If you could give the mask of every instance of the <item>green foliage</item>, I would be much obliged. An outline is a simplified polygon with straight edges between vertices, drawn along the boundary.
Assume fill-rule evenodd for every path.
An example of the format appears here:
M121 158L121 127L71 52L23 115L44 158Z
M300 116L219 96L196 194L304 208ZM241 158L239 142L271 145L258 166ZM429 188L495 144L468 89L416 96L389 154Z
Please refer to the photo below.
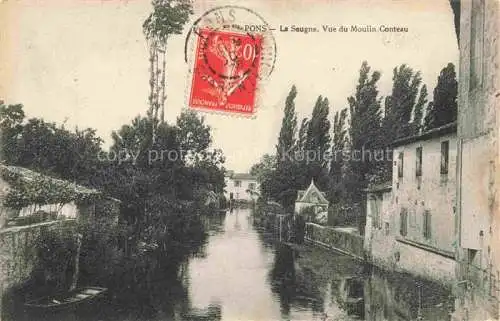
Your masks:
M120 290L125 278L133 283L143 279L143 272L148 274L157 271L175 271L182 260L198 249L206 236L199 215L207 210L203 205L207 193L222 193L224 186L224 157L221 150L209 150L212 139L209 127L195 113L183 113L176 125L158 124L156 139L151 140L152 120L146 117L137 117L113 133L113 144L106 154L101 148L101 141L92 129L70 131L39 119L31 119L25 122L21 107L12 108L2 107L2 127L17 129L18 134L14 135L9 142L12 152L10 164L19 165L24 167L4 167L24 170L23 176L11 171L1 172L12 188L5 201L9 207L20 208L33 204L63 204L71 202L85 202L96 195L74 183L91 185L99 189L102 193L122 200L120 225L112 226L103 221L90 220L78 228L84 236L82 248L81 264L82 282L94 282ZM40 261L40 271L53 268L53 261L64 260L75 254L72 248L66 248L72 243L61 236L45 236L51 238L47 243L62 251L56 258L47 257L47 250L42 247L40 255L46 257ZM169 151L181 157L160 157L153 160L149 159L150 152ZM25 166L65 179L61 180L26 170ZM127 152L129 156L119 162L107 156ZM107 217L112 213L99 213L96 217ZM28 180L21 179L27 172L32 173Z
M300 151L304 151L306 147L307 133L308 128L309 126L309 122L308 118L303 118L305 119L302 119L298 134L297 145L297 146L296 150Z
M370 75L371 68L368 66L367 62L363 62L360 71L358 83L356 90L355 95L348 98L350 119L350 127L349 131L351 144L352 149L357 150L364 148L368 149L380 146L380 137L381 115L380 99L378 93L377 83L381 76L380 72L375 71Z
M328 211L328 224L334 226L356 227L360 227L360 222L364 222L362 215L362 210L358 204L345 205L341 204L333 204Z
M64 291L68 289L72 281L73 275L76 251L76 240L74 230L68 227L52 228L42 229L40 234L37 235L33 242L33 245L24 255L33 255L35 259L35 265L33 279L36 283L44 285L45 289L53 293L55 291Z
M126 124L122 125L120 129L112 132L112 137L113 143L110 151L117 153L125 150L129 151L138 152L146 150L151 143L149 139L151 131L151 124L150 120L144 117L137 116L132 120L131 124Z
M0 101L0 157L8 163L12 163L16 158L17 137L21 132L23 128L22 125L25 115L23 110L23 106L19 104L15 105L5 105L3 101Z
M275 171L277 161L276 156L268 154L264 154L261 158L260 162L255 164L251 167L250 172L251 175L256 177L258 182L261 183L268 177L273 174L272 173L274 169Z
M282 120L282 124L278 140L278 144L276 146L277 163L280 164L284 161L283 158L283 154L287 152L292 150L295 145L295 137L297 129L297 118L295 110L295 103L294 101L297 95L297 88L293 85L286 99L283 119Z
M69 131L62 126L58 127L53 123L49 123L37 118L25 120L22 105L7 106L3 105L0 108L0 119L3 136L0 148L3 152L5 162L10 165L15 165L29 168L58 177L73 181L77 181L83 185L93 185L96 171L99 165L98 154L101 150L102 139L97 136L95 130L89 128L82 130Z
M288 98L277 147L278 158L274 169L270 170L272 163L270 158L267 165L262 163L254 165L254 171L264 169L261 181L261 191L264 198L280 202L288 212L293 211L298 189L303 189L309 185L313 178L321 189L326 189L328 185L328 162L324 156L330 148L330 123L328 119L329 107L328 99L319 96L313 109L310 120L304 119L301 123L297 138L297 123L293 100L296 94L296 88L293 86ZM305 156L315 154L309 159Z
M11 105L5 105L4 101L0 101L0 124L2 127L2 129L11 128L22 123L23 119L24 121L25 114L23 110L23 106L21 104Z
M334 120L332 146L332 159L330 163L329 175L330 181L330 185L328 191L328 197L331 202L339 202L341 199L341 194L344 189L343 184L342 186L344 161L342 152L346 146L347 136L346 120L347 116L347 109L343 109L335 113Z
M194 161L198 161L206 156L202 153L208 149L212 142L211 133L211 127L205 124L205 119L202 115L201 117L193 111L183 111L177 119L177 134L181 150L187 151L191 152L186 156Z
M10 184L10 189L3 202L4 206L16 209L21 209L30 205L60 204L64 204L72 202L83 202L93 197L98 197L92 193L84 192L78 192L75 185L69 182L56 179L29 171L24 171L33 174L29 177L25 177L20 173L16 173L9 170L5 167L0 167L0 173L3 179Z
M413 134L412 131L411 119L413 114L414 108L417 113L421 113L422 101L425 97L427 89L425 88L420 89L420 96L419 89L422 81L420 71L416 72L408 66L404 64L393 69L393 85L391 95L386 98L385 105L385 116L384 123L387 133L387 137L391 139L403 137ZM417 100L418 96L418 106L416 106ZM420 111L416 110L420 107ZM416 114L415 118L419 117Z
M414 108L414 114L413 125L412 134L415 135L419 135L421 131L423 126L422 122L423 118L423 114L425 106L428 100L427 99L428 92L427 91L427 87L424 83L421 88L418 100Z
M458 83L456 79L455 65L450 63L441 70L436 86L433 93L433 102L428 104L424 124L425 130L430 130L447 124L457 120L457 105Z
M152 0L153 11L147 18L143 24L143 31L147 39L156 38L161 42L166 44L168 37L174 34L181 34L184 26L192 12L192 5L190 0Z
M315 162L322 167L327 166L326 162L321 155L324 155L330 148L330 135L329 133L331 125L328 119L329 109L329 103L326 97L319 96L315 104L310 121L308 122L307 135L305 146L306 151L317 151L320 156Z
M377 84L381 76L380 72L375 71L370 74L371 69L365 60L361 67L358 82L354 96L348 98L350 117L350 124L349 133L351 150L356 152L361 153L365 150L373 151L384 146L384 139L381 124L381 100L378 96L378 91ZM366 187L370 176L376 173L380 164L373 160L366 159L362 161L358 160L351 160L348 167L346 187L349 193L349 198L351 202L358 202L362 196L362 189Z

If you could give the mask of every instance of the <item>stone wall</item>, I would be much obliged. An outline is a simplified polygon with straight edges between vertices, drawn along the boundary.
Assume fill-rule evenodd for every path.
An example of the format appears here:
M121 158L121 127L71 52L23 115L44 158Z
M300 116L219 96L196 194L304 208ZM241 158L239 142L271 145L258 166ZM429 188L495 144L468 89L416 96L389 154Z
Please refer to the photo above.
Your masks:
M498 243L499 220L498 202L500 190L497 186L500 182L500 142L499 138L500 116L498 109L500 102L500 74L499 55L500 51L499 30L500 12L498 0L487 0L467 1L461 0L460 42L459 40L460 53L459 88L458 97L458 135L460 152L458 172L459 178L458 182L456 232L461 244L456 253L459 263L456 273L458 281L455 293L457 297L456 312L453 320L472 320L499 319L499 303L498 276L500 268L500 247ZM487 282L489 288L485 288L476 278L471 278L468 271L475 268L486 270L485 276L491 275L496 276L496 284L492 292L491 282Z
M59 229L73 229L75 226L75 220L59 220L57 221L47 222L30 225L7 228L0 230L0 320L2 320L2 313L1 298L5 292L12 287L21 285L28 281L36 264L35 242L40 235L50 230Z
M361 235L342 231L334 228L311 223L306 223L305 230L305 240L312 243L320 245L359 259L364 261L363 238Z
M391 236L387 236L383 230L374 230L371 237L371 249L370 258L373 264L382 268L385 270L411 274L424 279L438 283L446 287L451 288L455 279L455 259L448 253L437 253L424 248L417 244L411 244L407 241L403 239L399 240Z

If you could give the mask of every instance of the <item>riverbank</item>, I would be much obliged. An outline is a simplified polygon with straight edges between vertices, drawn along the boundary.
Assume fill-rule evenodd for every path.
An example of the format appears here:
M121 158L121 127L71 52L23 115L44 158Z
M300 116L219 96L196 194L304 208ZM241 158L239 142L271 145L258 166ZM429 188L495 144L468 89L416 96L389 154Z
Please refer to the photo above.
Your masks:
M158 232L161 227L162 234L154 235L153 242L135 239L133 226L128 224L112 224L105 220L97 220L71 221L71 229L63 228L55 223L51 223L51 230L46 227L47 223L42 224L44 229L31 237L26 237L11 244L19 246L26 244L31 251L17 250L16 265L10 265L9 271L18 271L20 266L30 267L24 275L23 279L18 278L3 290L2 297L2 320L6 321L23 319L30 311L23 304L30 300L67 291L74 282L79 286L98 286L107 289L104 301L107 306L121 306L123 310L140 308L142 310L154 304L152 294L165 292L165 288L158 285L168 283L174 284L183 261L199 252L207 236L200 213L201 208L184 207L174 209L169 213L163 213L163 225L156 225ZM77 250L75 238L78 234L82 235L81 249ZM207 208L205 215L210 215Z

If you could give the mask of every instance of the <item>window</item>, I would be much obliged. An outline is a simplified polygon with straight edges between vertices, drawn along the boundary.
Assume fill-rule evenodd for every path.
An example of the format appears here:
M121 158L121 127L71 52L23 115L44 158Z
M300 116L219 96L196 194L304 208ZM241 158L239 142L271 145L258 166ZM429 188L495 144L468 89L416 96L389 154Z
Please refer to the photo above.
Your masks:
M389 235L390 231L390 227L388 222L385 222L385 235Z
M449 141L445 141L441 142L441 168L440 173L444 175L448 174L449 152Z
M254 190L255 188L255 183L249 183L248 187L250 190Z
M431 215L429 210L425 210L423 216L423 235L425 239L430 239L431 237Z
M422 147L417 147L416 150L416 170L415 174L418 178L419 177L422 175Z
M237 187L241 187L241 181L240 180L236 180L235 182L234 180L234 186Z
M400 217L400 232L401 236L406 236L407 234L408 216L408 214L406 208L402 208L401 210Z
M398 176L399 178L403 177L403 167L404 153L402 152L400 152L398 156Z
M482 86L484 69L483 64L483 53L484 31L484 0L475 0L471 2L472 8L471 12L470 57L470 81L469 85L471 90Z

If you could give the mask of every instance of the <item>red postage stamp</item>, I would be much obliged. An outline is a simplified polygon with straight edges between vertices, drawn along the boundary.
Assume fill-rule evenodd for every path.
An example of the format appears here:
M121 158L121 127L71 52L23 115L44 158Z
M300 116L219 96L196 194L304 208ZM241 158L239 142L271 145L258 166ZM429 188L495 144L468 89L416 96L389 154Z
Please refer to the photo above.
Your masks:
M263 38L260 34L239 33L205 28L199 30L194 59L191 88L189 95L189 106L192 108L252 115L255 111L256 93L258 86Z

